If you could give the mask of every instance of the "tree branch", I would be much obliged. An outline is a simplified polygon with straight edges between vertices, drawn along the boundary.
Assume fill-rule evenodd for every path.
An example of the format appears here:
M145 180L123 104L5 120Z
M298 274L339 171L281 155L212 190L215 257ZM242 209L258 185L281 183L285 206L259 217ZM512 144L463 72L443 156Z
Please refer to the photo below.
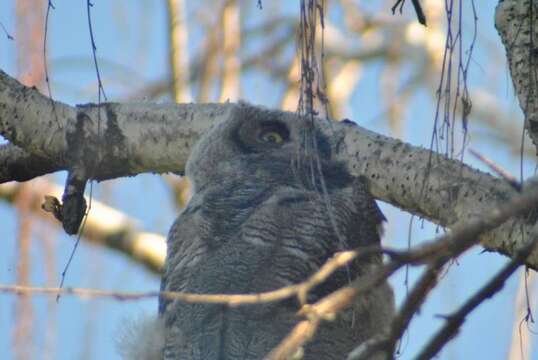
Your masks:
M141 299L158 296L181 301L226 304L230 306L276 301L296 295L304 301L309 290L325 280L331 273L351 260L370 256L374 253L382 252L389 256L390 261L371 270L367 275L357 278L348 286L343 287L323 298L314 304L305 304L299 313L307 318L298 323L284 340L268 355L269 359L279 359L295 353L299 347L313 337L321 321L329 320L337 313L349 307L356 296L373 290L399 269L406 264L429 264L428 268L422 278L418 281L400 312L393 321L388 337L375 339L354 350L348 358L363 358L381 350L388 352L388 358L392 356L394 344L401 335L437 280L438 271L451 259L457 257L477 243L480 234L493 229L510 217L525 214L538 203L538 183L533 183L524 189L522 193L515 196L506 203L490 210L487 214L456 227L450 232L432 241L416 247L408 251L391 250L372 247L337 254L307 280L302 283L259 294L192 294L172 292L145 292L129 293L82 289L33 288L8 285L0 285L0 292L19 293L52 293L59 292L84 296L114 297L120 300L133 299ZM516 249L515 258L511 264L468 301L456 315L453 323L447 323L446 329L440 331L454 333L468 313L486 298L498 291L507 277L531 251L535 247L538 230L534 227L529 241L523 247ZM438 342L441 338L448 341L449 337L435 336L425 350L436 352L444 343Z
M155 273L160 273L164 265L166 253L166 240L164 236L140 231L135 220L116 210L93 199L92 204L92 210L88 215L82 234L83 238L89 242L117 250ZM45 195L61 196L63 189L43 179L35 179L31 187L27 189L31 204L31 209L36 215L56 223L56 220L41 208ZM19 190L19 185L14 182L0 185L0 199L11 202L17 197Z
M0 135L32 155L41 157L56 164L56 169L70 169L75 166L87 166L94 165L93 179L102 180L135 175L146 172L182 172L192 145L206 129L229 116L229 111L237 105L230 104L189 104L185 105L165 104L131 104L103 103L100 107L94 104L72 107L60 102L55 102L55 113L50 100L33 88L26 87L0 70ZM88 164L79 164L75 154L84 154L84 160ZM0 153L0 163L7 161L8 154ZM3 178L2 182L16 179ZM100 118L102 124L98 124Z
M22 149L12 144L0 145L0 183L12 181L27 181L44 174L51 173L62 170L61 166L48 159L28 153Z
M83 152L95 165L93 179L102 180L148 172L182 172L193 144L208 127L237 115L242 107L251 106L244 103L172 105L104 103L100 107L89 105L75 108L56 102L56 120L49 100L34 89L25 87L0 71L0 131L8 140L33 156L43 156L62 170L80 166L70 154ZM501 180L474 169L456 160L450 160L441 155L370 131L349 122L329 124L319 119L318 124L331 138L337 155L355 176L365 176L370 180L372 193L376 198L449 228L476 218L510 199L517 192ZM513 217L495 230L481 235L480 241L486 249L512 256L523 243L536 219L534 215L526 219ZM271 111L275 117L297 117L296 114L256 107L258 111ZM527 266L538 269L538 250L527 257ZM97 131L98 111L101 111L101 132ZM12 160L0 157L0 163Z
M393 319L390 329L387 335L379 337L361 345L350 354L349 359L368 359L377 351L382 350L387 353L387 358L392 358L395 344L407 328L412 318L416 314L431 290L435 287L439 271L446 265L451 258L455 258L474 245L481 234L494 228L513 215L523 214L534 206L538 200L538 185L533 184L522 194L516 196L507 203L489 211L487 215L471 221L465 225L456 227L450 232L436 240L425 244L407 252L403 252L403 257L388 253L393 260L383 267L388 268L393 262L395 266L405 264L416 264L418 259L422 263L427 263L428 267L416 283L398 313ZM513 266L517 266L530 254L532 250L536 251L536 246L537 227L534 227L531 236L527 238L526 243L517 249ZM432 340L432 348L439 349L436 340ZM477 306L475 297L473 301L473 306ZM485 296L479 299L485 300Z
M506 265L489 281L478 291L471 297L454 313L446 317L446 322L440 330L434 335L416 358L419 360L425 360L434 358L445 344L446 345L457 333L468 315L487 299L493 297L496 293L502 289L507 279L521 266L521 262L526 258L535 247L537 240L536 236L517 252L515 257Z
M512 80L522 110L525 116L525 127L535 146L538 150L538 62L537 58L538 50L538 7L534 0L500 0L495 11L495 26L505 47Z
M352 174L366 176L370 181L370 190L375 197L416 215L426 218L439 225L450 228L477 218L502 204L516 194L509 184L488 174L479 171L456 160L450 160L439 154L381 135L374 133L355 125L348 125L343 141L349 155L342 155ZM488 250L499 252L506 255L512 256L517 248L523 244L536 220L535 215L527 219L513 217L494 230L480 235L480 242ZM538 269L538 251L534 251L527 259L527 264L534 269Z

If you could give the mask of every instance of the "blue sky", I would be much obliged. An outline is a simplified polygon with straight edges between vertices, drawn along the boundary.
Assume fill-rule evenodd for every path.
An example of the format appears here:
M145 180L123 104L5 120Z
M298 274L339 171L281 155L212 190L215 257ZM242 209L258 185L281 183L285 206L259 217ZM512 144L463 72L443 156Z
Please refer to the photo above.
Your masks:
M94 0L92 14L100 67L109 101L120 101L133 92L156 80L165 78L168 74L166 36L166 8L163 2L118 0L113 2ZM54 359L116 359L115 342L122 324L142 313L152 314L156 311L156 301L124 302L63 297L58 304L47 302L47 298L35 296L32 300L34 316L31 341L36 359L40 359L46 346L51 346ZM97 94L87 22L85 1L56 0L51 17L49 39L50 73L54 98L70 104L97 102ZM434 315L448 313L460 304L481 284L506 262L506 258L496 254L482 253L480 248L474 248L453 264L414 322L404 341L402 359L411 359L442 321ZM487 301L468 318L460 334L441 354L441 359L505 358L509 346L513 316L513 303L519 276L514 276L497 296ZM143 175L133 178L115 180L94 186L94 197L139 220L144 230L165 234L177 213L163 181L157 175ZM66 286L122 290L157 290L159 279L121 255L82 243L69 270ZM523 120L512 91L502 47L493 27L493 3L478 4L481 34L471 66L470 87L486 87L497 98L502 109L516 114L518 124ZM348 117L373 130L390 135L387 123L378 115L382 113L378 80L383 64L375 63L365 69L364 76L352 97ZM52 241L55 253L53 261L57 278L63 269L75 240L54 227L36 222L33 228L31 256L31 283L38 286L45 285L43 242ZM434 112L434 95L429 90L423 89L414 94L405 113L403 140L428 147ZM1 202L0 210L0 284L11 284L15 281L16 265L17 213L10 205ZM271 107L278 106L280 87L267 75L249 71L242 79L242 97L250 102ZM494 159L513 174L519 174L519 159L498 143L483 141L477 134L483 126L471 122L471 146ZM2 358L14 358L11 345L16 297L2 294L0 298L0 349L5 349ZM384 242L389 245L403 247L406 243L410 216L382 203L383 210L389 221ZM10 41L0 32L0 69L16 76L16 41ZM0 1L0 21L15 38L15 0ZM430 239L443 231L430 224L415 219L413 231L413 242ZM195 53L203 39L198 25L191 21L190 54ZM405 294L403 271L392 278L399 302ZM293 17L298 14L298 2L285 2L277 9ZM53 322L55 328L54 341L47 344L46 324ZM524 162L526 174L532 174L534 163ZM63 184L64 173L52 176L58 183ZM488 57L492 46L499 56L493 60ZM253 16L245 20L245 26L261 19ZM263 11L273 11L267 1ZM375 6L377 10L389 13L389 9ZM417 270L412 270L411 281L417 277ZM330 15L337 19L342 15L336 11ZM496 80L489 81L492 67ZM538 342L533 335L534 349L538 349ZM474 166L483 167L466 156Z

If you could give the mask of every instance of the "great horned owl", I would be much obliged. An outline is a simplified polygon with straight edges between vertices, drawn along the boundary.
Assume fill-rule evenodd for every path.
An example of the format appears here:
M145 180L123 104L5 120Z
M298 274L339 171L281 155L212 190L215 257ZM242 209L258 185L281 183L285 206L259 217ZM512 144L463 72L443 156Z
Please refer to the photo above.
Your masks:
M161 290L208 294L239 294L263 292L301 282L318 270L335 252L380 243L378 228L384 218L362 181L351 176L342 165L334 160L335 146L307 120L298 121L286 113L255 108L242 103L230 119L214 127L196 145L187 164L186 173L193 185L193 197L172 226L168 239L168 251ZM164 359L222 360L229 359L262 359L277 345L300 319L296 314L300 306L295 299L260 305L249 305L230 308L221 305L193 304L160 299L159 313L164 324ZM304 359L341 359L358 344L383 330L393 313L393 294L386 283L370 294L361 296L354 307L338 315L335 321L322 323L314 339L304 347ZM309 294L310 303L349 283L352 279L366 274L370 265L380 263L380 256L365 262L356 262L339 271ZM314 148L307 147L313 135Z

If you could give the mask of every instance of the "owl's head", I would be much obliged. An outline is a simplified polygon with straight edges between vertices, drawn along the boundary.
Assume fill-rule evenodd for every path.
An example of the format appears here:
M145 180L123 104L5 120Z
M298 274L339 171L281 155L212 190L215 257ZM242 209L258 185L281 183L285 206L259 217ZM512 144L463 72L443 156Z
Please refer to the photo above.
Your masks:
M280 111L258 108L245 103L240 103L233 111L229 119L217 125L204 134L195 146L189 158L186 169L186 174L194 184L194 190L198 191L206 185L221 181L229 177L256 179L262 181L277 181L280 177L288 178L293 163L311 163L315 153L320 164L325 165L330 163L333 152L329 139L307 119L300 119L292 114Z

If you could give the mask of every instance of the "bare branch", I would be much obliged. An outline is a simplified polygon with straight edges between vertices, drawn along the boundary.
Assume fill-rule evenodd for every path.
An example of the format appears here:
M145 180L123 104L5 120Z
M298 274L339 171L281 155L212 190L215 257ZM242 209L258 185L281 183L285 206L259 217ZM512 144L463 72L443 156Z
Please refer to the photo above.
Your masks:
M471 154L484 163L496 174L502 178L516 190L519 191L521 190L521 185L518 180L499 165L490 159L479 152L471 148L467 149Z
M535 2L530 0L505 0L499 2L495 11L495 26L505 47L513 85L517 94L520 106L525 116L525 128L528 132L534 144L538 148L538 62L535 58L538 44L538 8Z
M536 246L538 238L536 232L532 239L522 249L518 250L515 257L506 265L489 281L477 292L470 298L454 313L446 317L446 323L432 338L417 357L416 360L426 360L431 359L436 356L442 347L453 338L469 314L484 301L491 297L503 288L505 282L521 264Z
M175 102L180 103L192 102L191 91L189 82L190 76L190 69L188 47L188 31L186 9L186 5L184 0L167 0L168 9L169 35L169 54L172 77L172 86Z
M182 172L194 141L211 126L234 116L244 107L252 106L244 103L171 105L106 103L99 107L92 105L74 108L58 103L56 108L62 129L55 127L49 100L35 90L24 87L0 71L0 130L12 142L32 154L56 160L64 168L80 166L69 157L75 150L84 154L97 164L95 178L99 180L148 172ZM318 125L328 134L336 149L336 154L347 166L351 174L369 178L371 185L370 189L375 197L446 227L451 228L477 218L513 197L516 191L503 181L476 170L462 163L400 141L374 133L348 122L328 124L318 120ZM510 255L523 243L536 219L532 217L527 220L512 218L496 230L482 234L480 240L486 249ZM97 113L99 109L104 112L101 139L97 135ZM296 117L296 114L257 107L258 111L273 111L275 117ZM529 256L526 263L533 268L538 268L538 251ZM99 144L101 151L95 151ZM94 159L101 153L102 158Z
M230 306L235 306L280 301L295 296L304 302L308 291L327 279L332 273L357 257L357 251L347 251L336 254L330 259L315 273L308 279L301 283L284 287L276 290L255 294L195 294L169 291L157 292L153 291L149 292L132 292L110 291L93 289L75 288L51 288L33 287L13 285L0 285L0 293L29 294L62 295L71 295L78 296L82 298L112 298L118 300L140 300L158 297L190 303L200 303L223 304ZM375 251L366 251L361 256L369 256ZM379 248L374 250L379 253Z
M124 214L93 199L92 210L88 216L82 235L83 239L95 244L115 249L154 272L159 273L164 265L166 253L166 239L160 235L140 231L135 221ZM43 179L34 179L31 187L26 190L31 200L31 209L34 214L53 222L57 223L52 216L40 209L45 195L61 196L63 189ZM0 184L0 197L11 202L17 197L20 185L14 183Z
M320 320L330 318L333 314L346 308L352 303L354 298L373 289L397 270L406 264L417 264L426 263L430 265L412 290L399 312L392 322L390 331L388 335L373 339L361 345L350 354L348 359L368 359L377 352L382 351L387 352L387 358L392 358L395 345L409 325L412 318L426 299L427 294L435 287L440 269L452 258L458 256L475 244L479 234L490 229L515 213L523 211L531 207L538 198L538 192L535 187L531 201L526 202L526 197L515 198L510 204L479 221L471 223L433 241L409 251L399 252L384 250L393 260L389 263L376 269L368 276L356 279L350 287L345 287L324 298L314 305L306 307L304 312L310 318L299 323L270 355L269 359L278 359L285 358L295 353L299 347L312 338L318 328ZM525 247L529 253L532 248Z
M49 160L42 157L33 155L12 144L0 145L0 183L11 181L26 181L47 173L52 173L63 169L62 167Z
M240 72L241 66L239 57L239 53L241 44L240 17L240 10L238 0L226 0L224 7L220 25L222 29L223 37L222 51L223 61L220 101L238 101L240 92Z
M392 326L390 337L367 343L372 347L366 350L372 353L384 346L384 350L392 354L393 345L401 335L437 280L437 272L451 259L458 256L476 244L481 234L498 226L511 217L524 214L538 202L538 184L532 184L521 194L516 195L505 204L493 210L487 215L480 218L471 220L468 224L459 226L436 240L417 247L409 251L384 250L374 247L336 254L317 272L304 282L264 293L227 295L223 294L195 294L176 292L123 292L83 289L35 288L12 285L0 286L0 292L23 294L31 293L76 295L83 297L108 297L120 300L138 300L160 296L172 300L201 303L225 304L231 306L277 301L296 296L304 303L308 291L325 280L332 272L354 259L370 256L381 251L390 257L391 261L374 269L366 276L355 279L351 284L332 293L312 305L305 304L298 314L306 316L306 320L299 322L285 339L269 355L269 359L279 359L295 353L299 347L313 337L321 321L331 319L334 315L350 306L356 296L374 289L405 264L429 264L429 268L414 288ZM466 315L482 301L500 288L502 280L494 280L469 301L461 311L461 316L456 316L456 323L461 323ZM499 274L495 279L506 279L512 269L531 253L537 237L533 236L533 241L517 251L511 266ZM440 336L434 338L426 350L431 352L443 346L437 340ZM362 358L363 353L354 351L351 358ZM448 331L454 331L454 326L450 325Z
M53 112L49 99L42 95L34 88L25 87L0 70L0 134L32 155L42 157L56 165L55 169L69 169L76 166L98 165L93 179L101 180L134 175L145 172L182 172L192 145L204 131L214 124L227 118L233 104L177 105L172 104L162 105L104 103L100 106L92 105L73 107L55 101L56 113ZM97 130L98 114L100 110L103 122L100 134ZM74 154L84 154L86 164L79 164ZM0 158L0 163L10 161L5 158ZM3 178L3 182L11 180Z

